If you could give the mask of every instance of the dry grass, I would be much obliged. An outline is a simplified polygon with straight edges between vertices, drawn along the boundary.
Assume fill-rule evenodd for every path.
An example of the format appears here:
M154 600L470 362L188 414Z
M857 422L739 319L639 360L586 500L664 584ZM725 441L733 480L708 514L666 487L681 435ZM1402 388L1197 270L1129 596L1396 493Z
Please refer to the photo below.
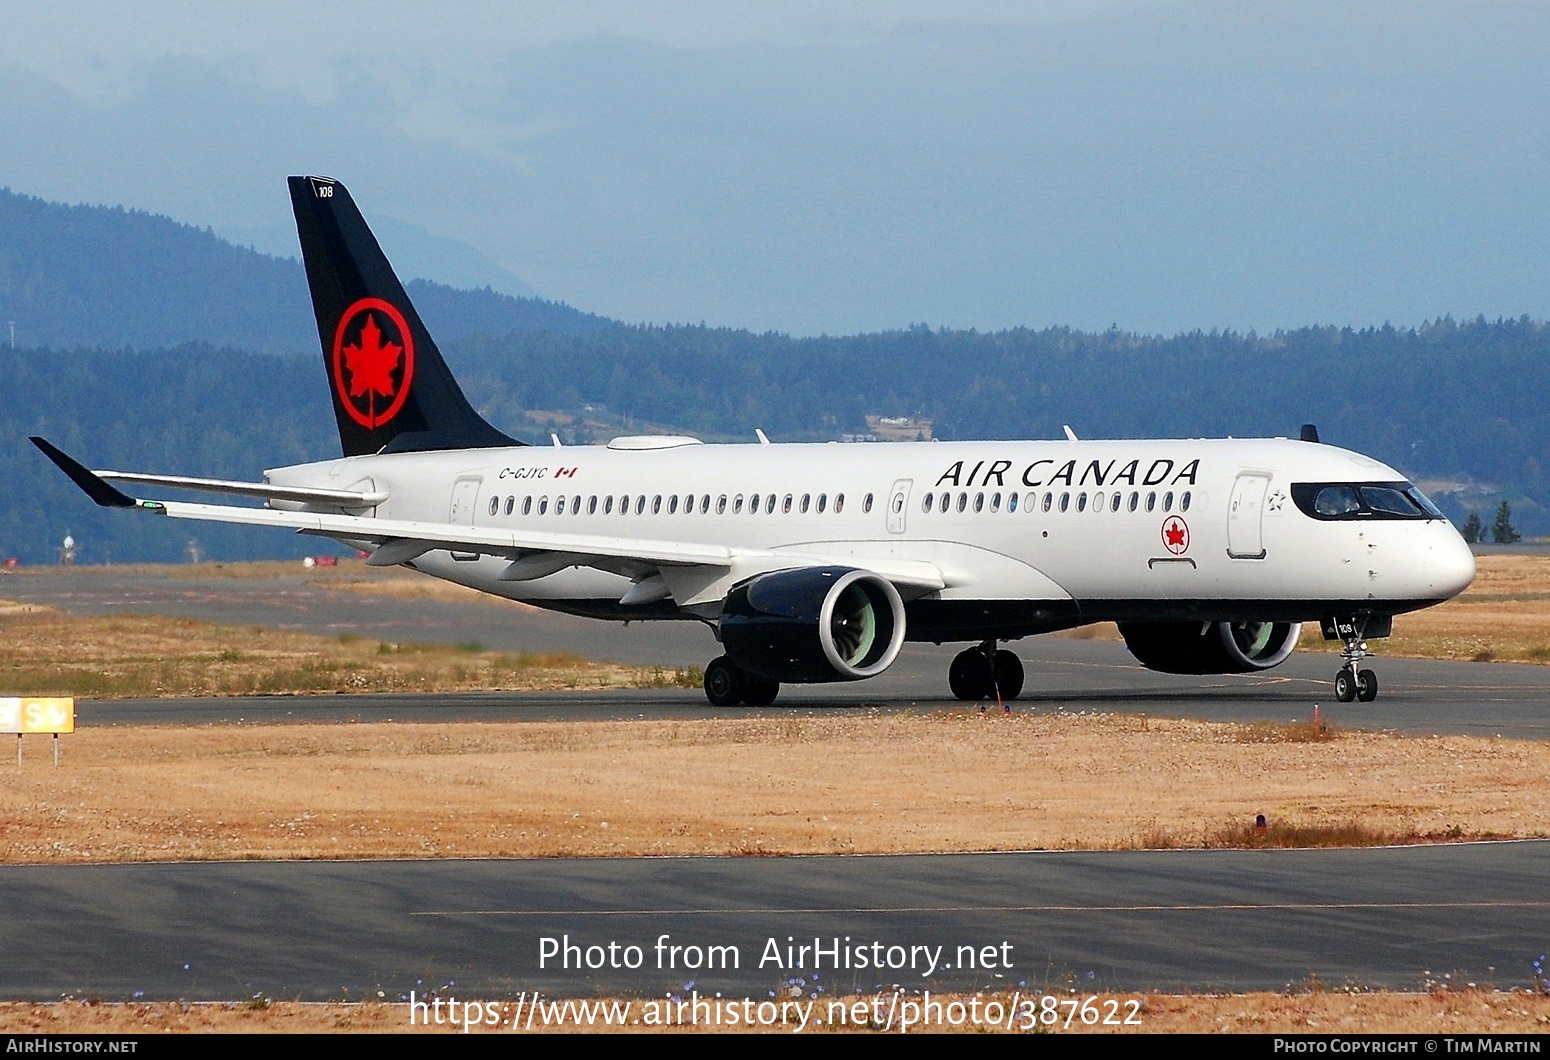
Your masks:
M1059 1000L1092 1001L1099 1011L1115 1011L1122 1020L1132 999L1140 1000L1139 1026L1085 1026L1077 1015L1069 1027L1045 1028L1051 1033L1198 1033L1543 1034L1550 1023L1550 999L1541 994L1480 988L1418 992L1315 989L1281 993L1211 994L1121 994L1073 995L1061 990ZM70 1001L41 1004L0 1002L0 1034L132 1034L183 1032L372 1033L404 1032L461 1033L458 1026L410 1026L406 1004L383 1001L360 1003L302 1003L263 1000L206 1004ZM873 1003L872 995L817 1000L807 1033L838 1031L899 1034L898 1027L827 1024L828 1004ZM1009 993L933 994L945 1007L955 1002L1008 1005L1015 999ZM984 1032L989 1027L931 1027L932 1031ZM796 1024L776 1024L763 1030L790 1034ZM673 1031L694 1033L717 1028L674 1027ZM642 1000L635 1000L631 1016L640 1015ZM476 1030L510 1033L510 1028L482 1028ZM625 1030L650 1031L648 1027L632 1026ZM1059 1008L1062 1025L1067 1010Z
M594 663L569 654L492 653L473 643L459 646L403 645L346 635L335 638L154 616L84 617L0 600L0 633L6 648L0 663L0 695L72 695L97 699L161 696L508 689L517 690L629 687L699 687L701 672Z
M865 853L1225 845L1259 814L1266 814L1279 844L1550 836L1550 807L1541 796L1550 773L1550 743L1461 737L1413 738L1355 731L1315 742L1244 742L1242 725L1109 716L1031 715L984 719L967 712L918 715L500 724L381 724L87 729L64 739L64 766L56 770L42 750L14 768L0 792L0 863L262 858Z

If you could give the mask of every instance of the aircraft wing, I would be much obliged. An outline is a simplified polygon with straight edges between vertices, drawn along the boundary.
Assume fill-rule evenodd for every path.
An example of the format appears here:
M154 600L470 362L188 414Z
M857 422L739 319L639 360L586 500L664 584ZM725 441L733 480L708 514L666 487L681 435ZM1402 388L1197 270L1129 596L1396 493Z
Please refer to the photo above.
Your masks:
M213 504L137 499L126 494L43 439L34 437L34 444L100 506L134 508L173 518L280 527L352 542L374 545L367 563L380 566L398 565L434 550L486 554L523 562L536 554L550 554L565 565L594 566L612 570L624 568L661 568L770 569L836 561L826 556L799 556L716 545L589 534L562 533L380 518L320 512L302 512ZM905 560L849 560L848 564L861 565L902 586L927 591L945 587L941 572L931 564ZM118 473L119 481L153 481L168 485L165 477Z
M204 492L212 492L311 503L336 504L345 507L368 508L388 500L389 494L382 492L365 493L356 491L308 487L283 486L273 484L123 472L97 469L93 474L109 482L117 481Z

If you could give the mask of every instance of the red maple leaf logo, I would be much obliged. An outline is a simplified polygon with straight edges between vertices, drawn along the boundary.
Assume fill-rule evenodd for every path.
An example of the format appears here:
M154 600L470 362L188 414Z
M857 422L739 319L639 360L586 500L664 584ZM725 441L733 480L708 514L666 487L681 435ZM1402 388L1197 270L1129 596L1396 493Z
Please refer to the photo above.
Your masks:
M410 394L415 364L415 352L412 332L402 313L389 302L379 298L368 297L357 300L340 316L334 339L331 374L341 409L353 421L369 431L375 431L393 420L403 408ZM353 334L355 339L347 344L347 338Z
M1173 516L1164 522L1162 529L1162 535L1165 546L1170 552L1176 555L1181 554L1188 548L1189 534L1187 526L1183 520L1177 516Z
M382 332L372 313L367 312L358 344L344 346L342 350L350 376L349 390L352 397L359 397L372 393L391 399L396 389L391 373L397 368L404 349L395 342L382 343Z
M1176 546L1182 545L1185 539L1185 534L1182 528L1179 524L1175 523L1169 526L1166 530L1167 544Z

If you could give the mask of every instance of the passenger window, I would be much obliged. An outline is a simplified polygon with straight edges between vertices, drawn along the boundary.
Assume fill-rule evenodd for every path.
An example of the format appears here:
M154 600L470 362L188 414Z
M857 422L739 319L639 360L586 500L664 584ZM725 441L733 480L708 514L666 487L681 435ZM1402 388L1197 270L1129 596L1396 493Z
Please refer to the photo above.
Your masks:
M1146 495L1145 509L1148 513L1154 511L1156 505L1157 497L1155 491L1151 491Z
M837 494L834 500L834 513L838 514L842 513L844 504L844 495L843 493Z
M787 494L784 498L782 504L782 514L789 514L791 510L793 502L793 495Z
M525 517L531 514L532 506L532 500L531 496L525 496L523 502L522 509L522 513Z
M549 502L547 497L543 497L539 499L538 514L541 516L547 513Z
M873 507L873 493L869 493L864 496L863 503L863 514L869 514Z
M655 495L652 501L651 509L653 515L660 514L662 503L662 495Z
M1059 506L1059 510L1063 513L1068 510L1070 501L1070 496L1069 492L1063 492L1060 497Z
M505 505L504 511L506 516L510 517L513 513L515 508L515 496L508 496Z
M939 496L939 511L945 514L949 511L951 502L951 494L945 491Z
M821 514L826 510L827 502L827 498L826 494L820 494L817 499L816 508L817 512Z
M981 492L975 496L974 505L974 510L977 514L983 510L985 502L985 494Z
M555 515L563 515L566 508L566 499L562 496L555 499Z
M645 495L641 495L636 498L635 509L635 514L638 516L644 513L646 502ZM660 502L660 498L658 498L658 505Z
M725 514L727 507L728 499L726 495L720 495L717 500L716 510L718 515Z
M1085 491L1078 493L1076 501L1076 511L1081 512L1086 509L1087 499L1087 495Z
M1180 512L1186 512L1189 510L1191 501L1191 491L1184 491L1181 495L1179 502L1179 508Z
M489 515L493 517L499 513L500 500L498 496L492 496L489 505Z
M1173 503L1173 493L1169 491L1164 494L1162 504L1162 509L1164 513L1171 511Z
M692 514L695 506L695 498L693 494L684 496L684 510L685 514Z
M968 496L966 492L960 492L957 503L957 510L959 513L963 513L967 507Z
M594 495L589 497L587 510L589 515L595 514L597 510L598 498Z
M1007 498L1007 509L1009 513L1014 513L1018 510L1019 496L1014 493L1010 493Z
M739 494L733 498L733 514L739 514L742 512L744 504L744 499L743 495Z
M800 510L802 514L806 514L810 507L811 498L809 494L804 494L801 499L800 506Z
M1042 508L1042 512L1049 513L1052 507L1053 493L1051 492L1046 492L1043 497Z
M675 514L678 509L679 499L677 495L670 495L668 501L668 514Z
M922 512L929 514L933 509L935 499L934 494L928 492L924 495L922 505Z
M612 513L614 506L614 499L612 495L608 495L605 499L604 506L604 514L607 515Z
M701 514L708 514L711 502L711 496L708 494L702 496L700 510ZM725 498L723 496L722 500L723 502L722 506L724 509L724 502Z
M1128 507L1130 512L1134 512L1137 511L1139 502L1139 492L1133 492L1130 494Z
M991 511L995 512L1000 510L1001 498L1001 494L998 492L993 494L991 500ZM1012 504L1015 509L1015 497Z

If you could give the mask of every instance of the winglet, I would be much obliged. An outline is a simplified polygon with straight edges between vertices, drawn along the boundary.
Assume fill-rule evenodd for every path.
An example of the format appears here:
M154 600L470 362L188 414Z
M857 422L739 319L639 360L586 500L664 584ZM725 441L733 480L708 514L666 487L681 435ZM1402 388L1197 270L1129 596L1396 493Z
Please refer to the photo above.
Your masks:
M41 437L33 436L29 440L59 468L99 506L124 508L139 506L139 502L114 487Z

